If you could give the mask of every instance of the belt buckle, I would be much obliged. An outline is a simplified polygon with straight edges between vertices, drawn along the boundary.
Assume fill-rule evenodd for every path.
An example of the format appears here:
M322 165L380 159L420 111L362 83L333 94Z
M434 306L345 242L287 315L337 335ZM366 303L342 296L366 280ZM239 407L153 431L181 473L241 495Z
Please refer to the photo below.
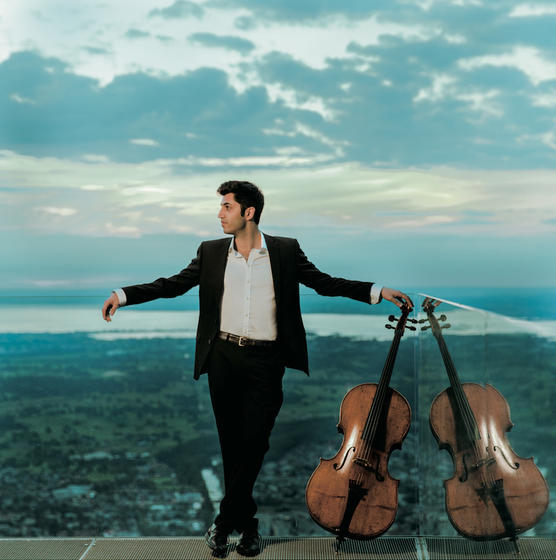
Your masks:
M242 347L247 346L247 342L245 341L249 340L247 338L243 336L239 336L238 341L238 346Z

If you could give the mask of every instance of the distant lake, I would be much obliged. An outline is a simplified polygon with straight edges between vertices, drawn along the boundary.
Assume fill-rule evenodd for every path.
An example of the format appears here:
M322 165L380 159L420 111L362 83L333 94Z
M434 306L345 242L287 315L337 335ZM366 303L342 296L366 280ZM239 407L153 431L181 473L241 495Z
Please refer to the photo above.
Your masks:
M22 304L4 302L0 307L0 333L33 333L40 334L87 333L93 338L100 340L163 338L195 338L199 311L183 309L154 309L147 305L118 309L111 323L107 323L101 318L100 305L87 304L63 301L55 304L51 301L27 302ZM528 334L556 340L556 319L545 319L533 321L486 312L472 308L458 307L444 303L437 311L446 314L451 325L448 335L519 334ZM391 340L393 331L385 329L389 313L396 313L392 305L382 305L376 307L374 313L318 313L304 312L303 319L308 336L333 336L338 335L361 340ZM384 313L376 313L376 309L381 309Z
M415 301L422 298L417 294L422 293L460 304L516 318L531 320L556 320L556 287L522 288L514 288L442 287L407 291ZM0 291L0 324L4 325L13 319L5 316L5 306L53 306L61 307L78 305L99 307L110 292L93 294L77 291L52 291L44 292L12 292ZM302 286L300 290L302 311L306 313L318 313L378 315L387 315L395 311L395 307L387 302L371 307L365 304L344 298L322 297ZM141 305L141 309L160 310L189 310L194 311L198 309L197 289L193 290L183 296L172 299L161 299Z

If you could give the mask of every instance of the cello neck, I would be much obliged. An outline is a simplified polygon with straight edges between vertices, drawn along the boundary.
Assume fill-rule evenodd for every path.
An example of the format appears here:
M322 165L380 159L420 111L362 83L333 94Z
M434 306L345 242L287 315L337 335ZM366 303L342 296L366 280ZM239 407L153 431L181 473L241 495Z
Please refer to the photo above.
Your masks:
M377 388L362 434L362 438L372 445L384 408L389 387L391 376L402 336L404 332L409 312L409 308L405 304L402 308L402 312L395 329L395 333ZM385 325L389 328L395 328L390 325ZM395 320L392 315L389 320Z
M480 433L475 418L453 362L442 333L442 328L448 328L450 324L441 327L433 312L434 306L427 298L423 306L426 312L433 333L437 341L445 366L450 383L455 404L459 417L463 423L463 427L468 440L471 443L480 439ZM440 318L445 320L445 315Z

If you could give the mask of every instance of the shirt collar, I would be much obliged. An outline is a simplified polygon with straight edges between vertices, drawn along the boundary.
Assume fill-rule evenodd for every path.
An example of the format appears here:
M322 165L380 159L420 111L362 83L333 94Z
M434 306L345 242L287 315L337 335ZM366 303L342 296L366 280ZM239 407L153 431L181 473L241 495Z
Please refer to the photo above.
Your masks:
M267 252L267 247L265 237L265 235L260 230L261 242L261 248L259 249L258 250L260 254L263 254ZM228 253L230 253L234 252L235 256L241 256L234 246L234 242L235 238L232 236L230 244L228 251Z

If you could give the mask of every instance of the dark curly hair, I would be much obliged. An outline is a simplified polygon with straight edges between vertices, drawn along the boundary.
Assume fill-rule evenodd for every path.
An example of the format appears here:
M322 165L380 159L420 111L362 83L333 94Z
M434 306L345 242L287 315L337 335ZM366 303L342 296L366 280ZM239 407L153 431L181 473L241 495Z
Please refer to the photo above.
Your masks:
M241 181L231 180L221 184L217 191L219 195L223 196L233 192L235 201L239 203L241 207L241 215L243 216L247 208L252 207L256 208L253 220L258 225L264 205L264 197L262 191L255 185L246 181Z

